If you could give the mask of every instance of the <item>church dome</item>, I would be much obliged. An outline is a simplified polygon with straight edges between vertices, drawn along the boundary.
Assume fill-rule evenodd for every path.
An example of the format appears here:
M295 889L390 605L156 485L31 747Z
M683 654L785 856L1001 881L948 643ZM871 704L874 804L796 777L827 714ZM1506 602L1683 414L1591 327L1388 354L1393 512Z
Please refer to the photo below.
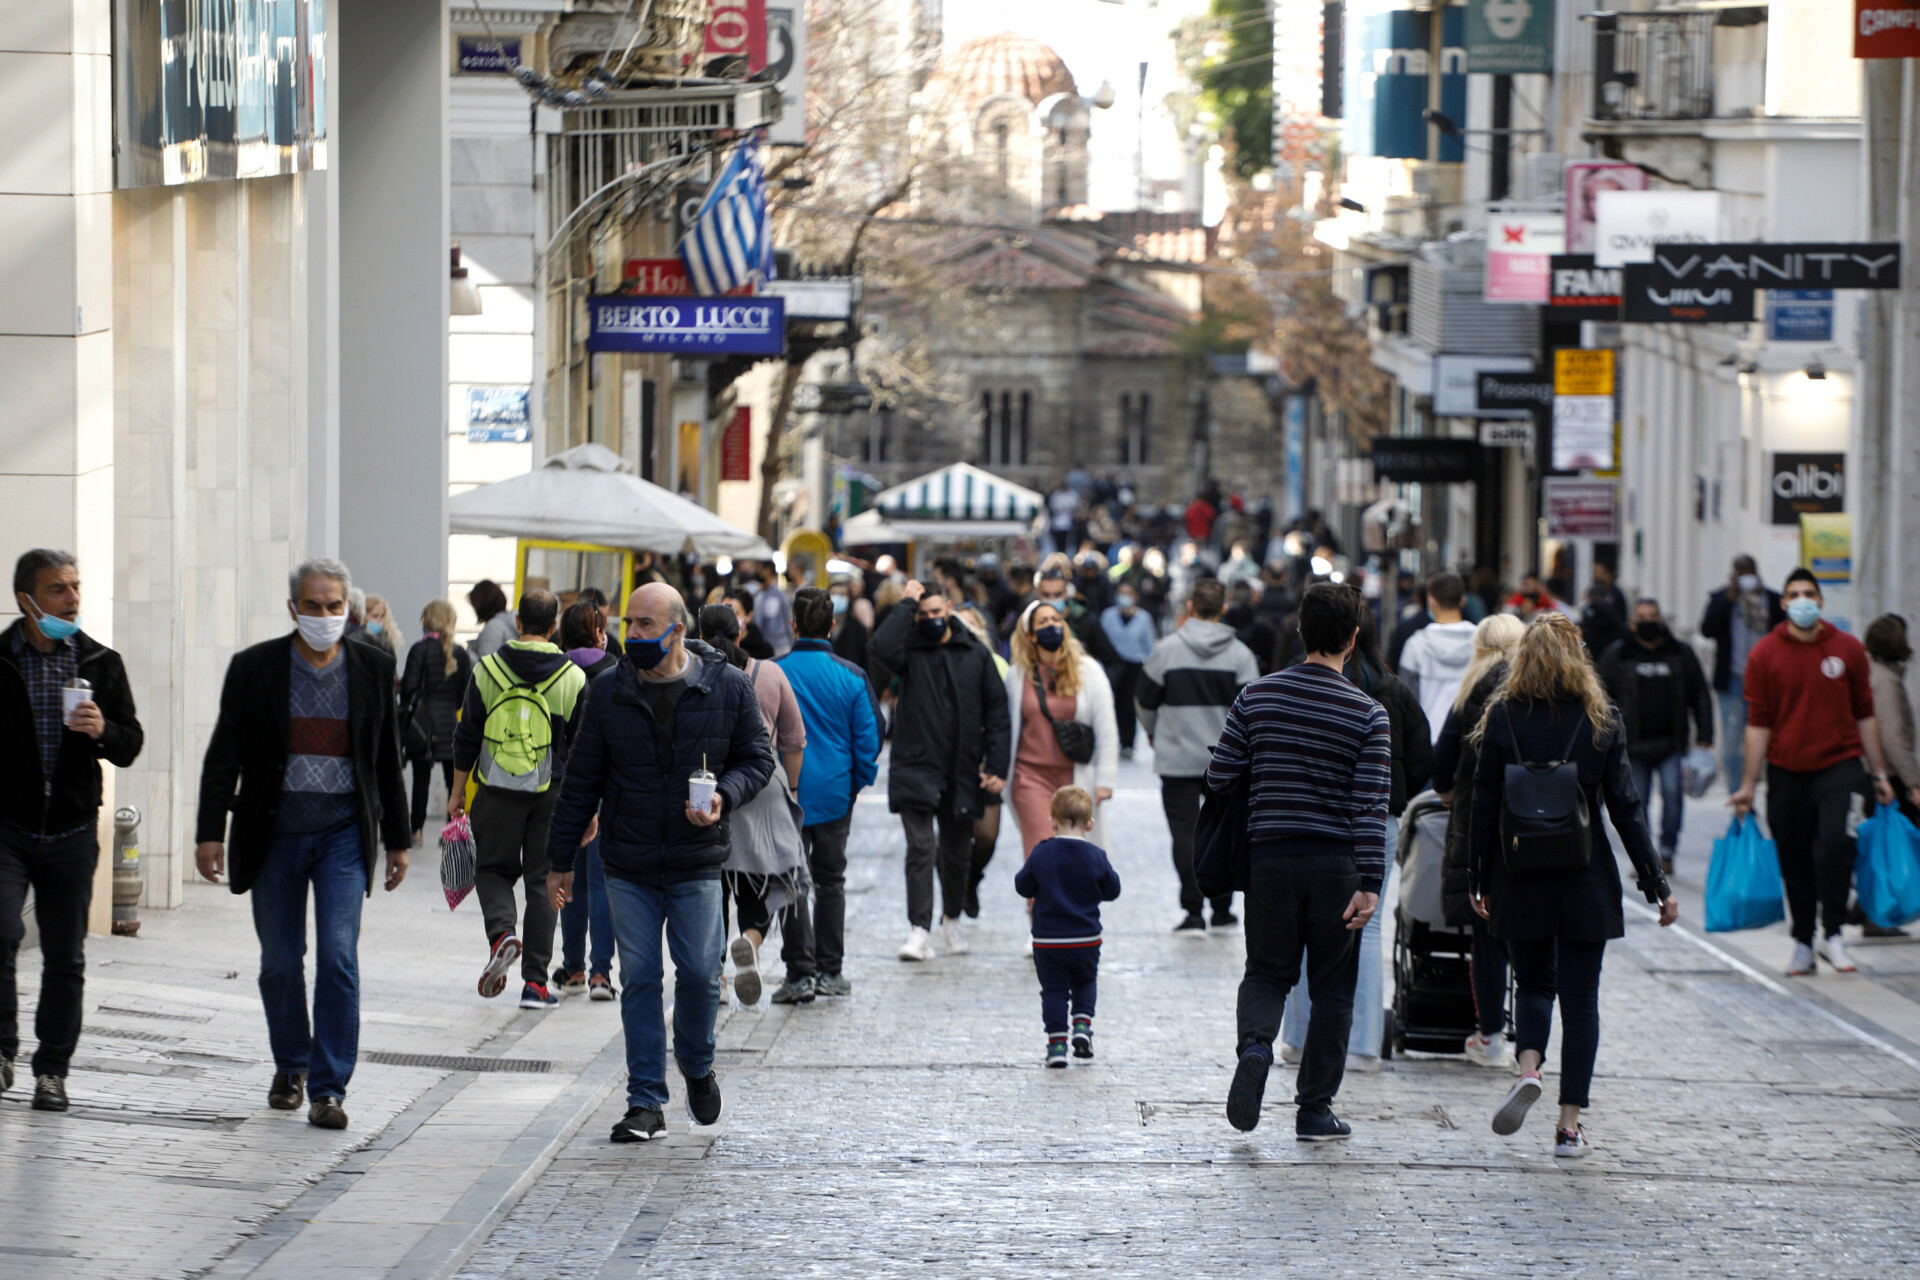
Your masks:
M1015 94L1036 105L1053 94L1078 92L1073 76L1060 56L1045 44L1011 31L970 40L941 55L926 86L929 95L957 99L969 109L990 97Z

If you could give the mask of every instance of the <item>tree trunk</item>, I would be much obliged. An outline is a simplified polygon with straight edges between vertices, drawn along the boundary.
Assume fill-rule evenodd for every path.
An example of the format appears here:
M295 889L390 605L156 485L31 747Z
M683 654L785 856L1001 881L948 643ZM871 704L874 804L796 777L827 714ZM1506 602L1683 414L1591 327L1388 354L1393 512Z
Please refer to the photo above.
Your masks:
M761 469L761 488L757 517L757 531L760 537L773 545L773 491L783 476L784 468L782 447L784 434L800 372L790 361L782 361L782 383L771 417Z

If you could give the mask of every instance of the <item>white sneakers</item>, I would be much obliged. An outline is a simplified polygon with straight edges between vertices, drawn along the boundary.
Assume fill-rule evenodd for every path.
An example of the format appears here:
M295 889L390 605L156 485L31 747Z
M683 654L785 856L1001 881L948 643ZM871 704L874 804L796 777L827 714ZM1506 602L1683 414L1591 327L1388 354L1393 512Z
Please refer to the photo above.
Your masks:
M762 979L758 969L757 949L750 939L740 934L731 943L731 955L736 967L734 990L742 1005L751 1007L759 1002L763 988Z
M1813 948L1810 944L1800 943L1796 947L1786 972L1788 976L1804 976L1812 974L1817 970Z
M1819 957L1827 962L1836 972L1851 973L1856 971L1856 967L1851 960L1840 935L1836 934L1826 938L1818 947Z
M1512 1064L1504 1036L1497 1034L1491 1037L1483 1037L1476 1031L1467 1037L1464 1044L1464 1055L1471 1062L1482 1067L1495 1068L1506 1068Z
M911 962L924 962L934 960L936 956L929 931L920 927L914 927L908 940L899 948L897 955L900 960Z
M1528 1111L1541 1095L1542 1085L1539 1074L1524 1074L1512 1087L1493 1117L1491 1126L1494 1133L1501 1136L1509 1136L1520 1129Z
M951 955L964 955L970 953L971 945L967 935L967 928L965 917L944 920L942 927L942 941L947 953Z

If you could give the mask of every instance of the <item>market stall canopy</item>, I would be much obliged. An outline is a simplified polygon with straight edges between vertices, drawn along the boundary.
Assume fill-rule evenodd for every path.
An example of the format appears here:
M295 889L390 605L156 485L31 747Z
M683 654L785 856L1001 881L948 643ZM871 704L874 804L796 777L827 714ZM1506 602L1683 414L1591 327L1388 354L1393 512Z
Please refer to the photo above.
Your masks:
M1044 504L1044 496L962 461L883 491L873 499L873 511L897 536L891 540L937 537L965 538L1018 536L1029 531ZM843 542L847 532L861 516L843 527ZM867 542L883 541L869 536Z
M585 444L557 454L526 475L485 485L453 497L449 502L450 532L502 537L557 539L670 554L690 552L706 557L772 560L774 550L763 540L732 525L706 509L633 474L629 463L604 445Z

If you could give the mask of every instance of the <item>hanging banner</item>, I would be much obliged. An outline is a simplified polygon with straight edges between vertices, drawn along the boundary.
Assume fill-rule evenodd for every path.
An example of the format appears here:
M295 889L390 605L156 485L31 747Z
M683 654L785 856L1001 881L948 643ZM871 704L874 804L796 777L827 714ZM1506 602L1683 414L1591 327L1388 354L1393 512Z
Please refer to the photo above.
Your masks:
M1466 69L1471 74L1551 74L1553 67L1553 23L1555 0L1468 0L1465 31Z
M1563 348L1554 350L1553 390L1556 396L1577 396L1612 395L1615 388L1615 352L1610 349L1589 349Z
M664 352L700 355L779 355L784 349L784 301L777 297L734 300L613 295L591 297L588 302L590 329L587 344L589 352Z
M1437 155L1428 156L1429 126L1423 114L1429 106L1429 76L1432 70L1431 11L1407 9L1404 0L1349 0L1345 6L1342 147L1347 154L1458 163L1465 159L1465 135L1441 135ZM1464 128L1467 108L1466 56L1463 47L1464 11L1446 7L1442 19L1440 112Z
M1550 262L1550 291L1547 320L1554 323L1593 321L1610 322L1618 320L1621 306L1622 281L1621 268L1598 268L1591 254L1555 255Z
M1597 231L1597 199L1603 193L1611 191L1644 191L1648 181L1647 173L1634 165L1620 162L1572 162L1566 166L1564 183L1566 216L1566 253L1575 255L1594 254Z
M1738 282L1754 287L1793 289L1897 289L1900 283L1901 247L1897 242L1877 243L1809 243L1703 244L1659 249L1648 259L1659 280L1673 284L1709 286Z
M1623 303L1619 319L1624 323L1744 323L1754 319L1755 291L1751 285L1731 277L1714 284L1701 283L1687 284L1663 281L1652 264L1631 263L1623 267Z
M1547 528L1547 536L1557 538L1590 538L1609 542L1618 538L1616 485L1611 481L1548 477L1543 482L1542 512Z
M749 481L751 476L751 408L742 406L734 409L722 433L720 444L721 473L719 478L723 481Z
M1485 405L1479 380L1490 373L1519 374L1532 370L1533 363L1529 357L1471 356L1444 354L1433 357L1432 411L1435 417L1465 417L1502 416L1499 410L1527 409L1526 405Z
M1488 220L1484 300L1490 303L1548 304L1551 296L1551 260L1564 249L1565 220L1562 214L1519 214L1491 213Z
M766 6L767 46L767 64L780 93L782 105L781 117L768 128L768 141L775 145L803 145L807 138L805 103L806 57L806 5L802 0Z
M1370 440L1370 455L1375 478L1402 483L1459 483L1475 479L1480 460L1480 446L1477 440L1441 437L1376 436Z
M712 0L706 29L704 55L707 59L726 58L743 58L747 75L756 74L767 67L768 23L766 0Z
M1614 466L1615 398L1610 395L1556 395L1552 413L1551 469L1556 471L1609 470Z
M1853 57L1860 59L1905 58L1920 57L1920 0L1855 0L1855 18Z

